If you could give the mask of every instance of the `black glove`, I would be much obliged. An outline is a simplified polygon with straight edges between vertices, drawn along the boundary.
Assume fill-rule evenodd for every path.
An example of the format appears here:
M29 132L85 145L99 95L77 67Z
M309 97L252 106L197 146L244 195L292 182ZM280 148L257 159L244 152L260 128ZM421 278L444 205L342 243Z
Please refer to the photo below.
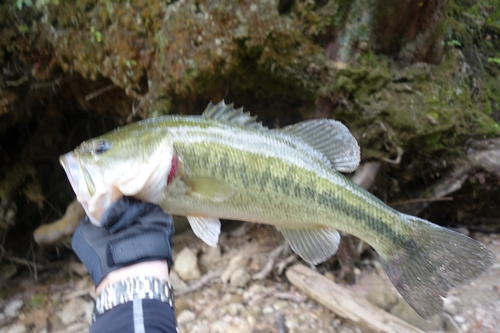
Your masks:
M174 232L174 228L170 214L165 213L159 206L124 197L112 205L104 214L101 221L103 227L97 227L91 224L87 216L82 220L74 233L72 240L72 247L89 272L96 287L107 274L119 268L141 262L166 259L169 267L173 265L171 245L171 237Z

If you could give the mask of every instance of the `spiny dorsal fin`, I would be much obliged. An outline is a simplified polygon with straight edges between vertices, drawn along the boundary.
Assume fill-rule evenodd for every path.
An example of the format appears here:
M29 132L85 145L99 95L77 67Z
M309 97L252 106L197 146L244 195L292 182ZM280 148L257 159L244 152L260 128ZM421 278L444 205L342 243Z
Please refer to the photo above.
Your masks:
M257 116L250 116L249 112L243 113L243 107L234 110L233 103L226 105L223 99L222 101L215 105L210 101L202 115L202 116L209 119L213 119L221 121L248 127L250 128L259 129L263 130L266 129L261 123L256 121Z
M316 119L302 122L282 128L281 131L290 135L298 137L325 156L330 162L333 168L341 172L352 172L358 167L360 160L360 149L356 140L349 131L346 126L339 122L331 119Z

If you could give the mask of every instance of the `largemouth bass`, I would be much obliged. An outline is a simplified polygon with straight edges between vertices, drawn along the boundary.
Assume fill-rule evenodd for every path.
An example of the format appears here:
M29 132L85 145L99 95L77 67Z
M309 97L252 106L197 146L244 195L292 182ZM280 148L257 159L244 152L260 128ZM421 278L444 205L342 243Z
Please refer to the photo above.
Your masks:
M347 128L339 122L330 119L310 120L276 130L267 129L247 114L222 102L216 105L210 103L202 116L167 116L134 123L83 143L73 151L59 158L78 198L93 223L99 225L100 217L107 207L121 196L130 196L160 205L166 212L187 217L196 235L213 247L217 244L220 231L219 218L238 220L274 225L282 234L293 250L308 263L319 264L336 253L340 240L338 230L345 231L367 242L378 252L381 262L390 279L404 299L425 319L441 311L442 299L450 288L464 284L485 273L495 260L494 254L480 243L468 237L433 224L425 220L398 212L346 178L339 172L352 172L357 168L360 158L359 146Z

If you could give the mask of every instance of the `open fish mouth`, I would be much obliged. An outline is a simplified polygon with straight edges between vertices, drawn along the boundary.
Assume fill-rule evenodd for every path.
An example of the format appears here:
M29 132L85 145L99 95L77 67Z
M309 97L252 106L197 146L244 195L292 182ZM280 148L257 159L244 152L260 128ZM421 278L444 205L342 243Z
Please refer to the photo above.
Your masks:
M95 186L91 176L87 170L87 169L82 166L78 158L75 157L73 153L69 153L65 154L60 157L60 162L67 175L69 181L72 187L80 202L83 200L88 200L92 197L95 192Z
M60 156L59 161L60 159L60 164L61 164L75 193L78 187L78 183L76 178L75 176L79 173L79 169L80 167L78 161L73 155L71 152Z
M90 220L94 225L99 226L102 215L109 206L124 195L113 185L111 179L107 181L98 166L86 163L71 152L60 156L60 162L67 175L69 181L76 195L77 199L81 204Z

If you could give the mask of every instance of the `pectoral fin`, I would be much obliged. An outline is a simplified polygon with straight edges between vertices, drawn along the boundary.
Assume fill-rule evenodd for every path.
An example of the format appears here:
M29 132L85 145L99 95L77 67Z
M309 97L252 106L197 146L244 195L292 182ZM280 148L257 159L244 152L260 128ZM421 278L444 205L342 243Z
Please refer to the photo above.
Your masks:
M204 241L208 246L214 247L217 245L220 233L221 224L219 219L215 218L196 216L187 216L187 218L195 235Z
M232 196L235 192L235 188L229 183L223 180L216 179L207 177L193 177L191 178L187 178L185 181L189 188L189 194L208 200L215 202L222 202Z
M293 251L307 262L315 265L325 261L336 253L340 242L340 236L337 230L333 229L291 229L277 228L283 235L286 240L290 245Z

